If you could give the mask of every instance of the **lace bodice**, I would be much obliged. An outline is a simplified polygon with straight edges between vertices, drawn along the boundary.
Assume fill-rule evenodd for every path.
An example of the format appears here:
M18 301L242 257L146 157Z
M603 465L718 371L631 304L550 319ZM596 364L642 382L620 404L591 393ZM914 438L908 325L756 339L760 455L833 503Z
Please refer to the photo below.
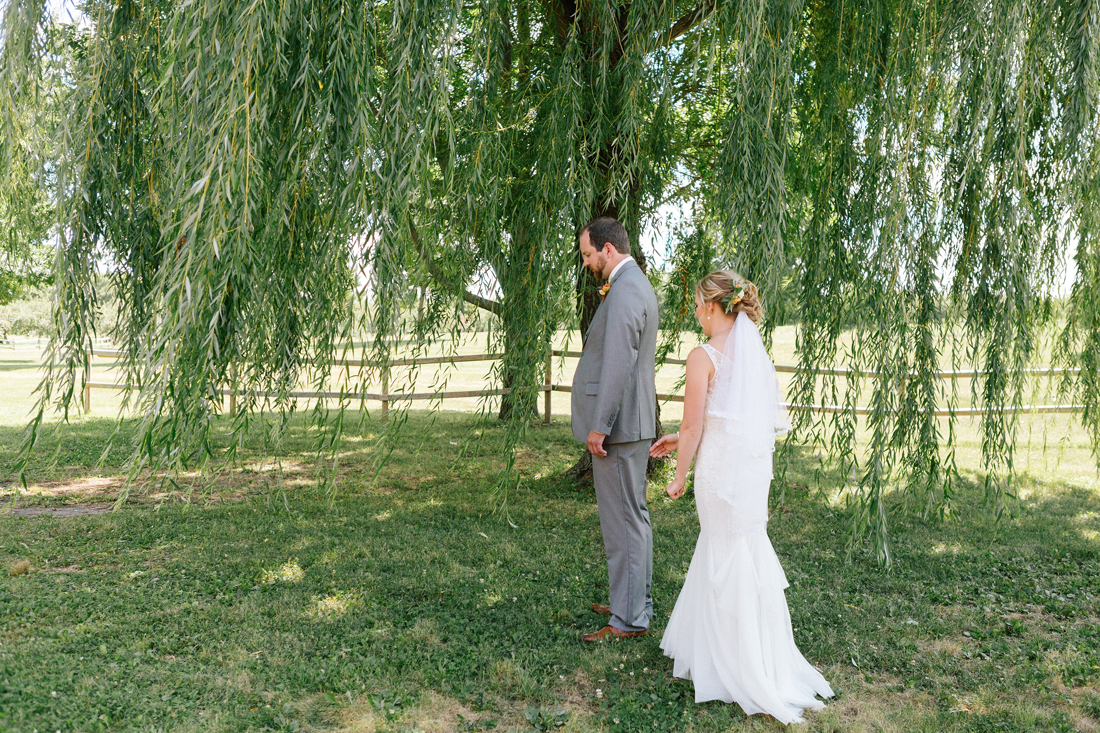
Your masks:
M732 366L727 358L719 351L709 344L702 344L703 348L710 358L714 366L715 371L708 383L708 391L706 403L706 413L709 414L715 389L720 381L720 374L724 369L728 369Z

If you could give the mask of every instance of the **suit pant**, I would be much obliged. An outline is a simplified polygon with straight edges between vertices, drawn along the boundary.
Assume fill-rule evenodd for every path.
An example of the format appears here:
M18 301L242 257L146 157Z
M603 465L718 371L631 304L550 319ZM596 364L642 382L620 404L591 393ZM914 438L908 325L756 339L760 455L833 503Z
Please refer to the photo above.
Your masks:
M646 502L646 471L649 449L653 441L647 440L605 445L606 457L593 456L593 474L600 522L608 561L611 625L625 631L635 631L648 628L653 615L651 592L652 564L652 530Z

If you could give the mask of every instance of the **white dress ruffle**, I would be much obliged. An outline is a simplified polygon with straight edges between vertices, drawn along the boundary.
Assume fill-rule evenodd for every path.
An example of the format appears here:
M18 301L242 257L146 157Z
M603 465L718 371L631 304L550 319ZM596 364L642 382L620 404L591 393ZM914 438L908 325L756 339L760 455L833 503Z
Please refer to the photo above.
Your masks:
M694 682L696 703L715 700L738 703L747 714L766 713L785 724L802 721L802 710L824 708L817 696L830 697L834 694L823 676L803 658L795 643L784 591L789 585L766 532L768 493L772 476L772 455L730 440L734 431L728 419L708 413L696 459L695 494L701 529L685 582L664 633L660 648L674 660L673 675ZM707 348L718 369L729 366L715 349Z

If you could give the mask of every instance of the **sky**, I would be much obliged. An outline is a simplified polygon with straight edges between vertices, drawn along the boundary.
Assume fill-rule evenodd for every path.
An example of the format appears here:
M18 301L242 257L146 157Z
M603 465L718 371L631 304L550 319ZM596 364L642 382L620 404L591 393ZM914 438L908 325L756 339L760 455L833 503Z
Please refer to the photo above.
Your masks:
M46 5L50 13L58 15L64 22L74 22L79 18L84 19L83 14L77 8L75 3L70 0L46 0Z

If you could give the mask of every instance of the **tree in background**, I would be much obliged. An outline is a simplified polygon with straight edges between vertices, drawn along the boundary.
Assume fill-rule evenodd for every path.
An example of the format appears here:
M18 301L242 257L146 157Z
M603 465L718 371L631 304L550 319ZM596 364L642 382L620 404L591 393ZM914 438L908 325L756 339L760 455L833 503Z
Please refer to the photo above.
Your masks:
M77 40L71 26L50 25L43 29L42 55L17 68L5 68L0 74L20 74L22 78L4 77L3 102L9 106L9 123L3 129L4 143L0 158L0 179L4 184L0 191L0 305L8 304L32 288L50 283L54 249L48 240L55 229L57 216L53 208L53 178L49 164L41 158L57 128L62 110L60 104L66 93L65 74L71 64ZM19 87L24 93L12 94Z
M0 250L0 305L8 304L36 286L48 283L52 261L50 248L47 242L54 223L52 208L43 190L27 175L24 169L10 176L21 180L12 182L2 193L4 198L0 202L0 233L4 240Z
M69 114L50 144L31 151L56 172L61 251L56 271L58 314L42 405L68 405L97 318L92 263L109 261L123 302L115 332L126 348L144 424L133 465L175 468L207 460L215 391L228 382L249 392L233 427L239 437L261 404L255 389L274 388L274 406L286 409L295 382L323 382L357 324L351 300L359 291L373 337L361 379L372 379L401 334L401 306L415 286L432 293L413 332L421 347L458 329L458 303L471 302L495 314L510 447L533 415L551 335L578 303L583 325L596 302L578 268L573 234L596 214L617 215L634 237L668 200L691 201L697 221L674 248L665 308L681 309L691 299L689 276L718 263L732 265L759 285L770 321L797 322L802 366L844 364L870 371L870 443L858 461L854 441L859 382L799 375L792 399L841 405L829 416L798 412L802 436L831 450L858 499L852 538L872 537L879 557L888 562L887 494L915 503L929 517L951 510L952 432L931 410L958 399L938 375L940 357L973 355L976 400L991 411L982 419L988 497L997 510L1010 486L1016 412L1041 334L1060 327L1059 363L1081 370L1062 387L1085 407L1083 421L1100 447L1100 253L1097 241L1100 8L1094 0L1036 4L1012 1L772 0L677 5L665 0L480 0L170 2L91 0L82 6L91 24L66 102ZM38 0L8 0L0 60L6 125L24 125L50 22ZM1054 283L1066 249L1075 247L1077 279L1062 322L1056 320ZM348 399L328 421L323 450L335 450ZM370 277L370 289L354 289L356 270ZM478 280L496 283L496 297L472 286ZM21 155L9 136L4 156Z

